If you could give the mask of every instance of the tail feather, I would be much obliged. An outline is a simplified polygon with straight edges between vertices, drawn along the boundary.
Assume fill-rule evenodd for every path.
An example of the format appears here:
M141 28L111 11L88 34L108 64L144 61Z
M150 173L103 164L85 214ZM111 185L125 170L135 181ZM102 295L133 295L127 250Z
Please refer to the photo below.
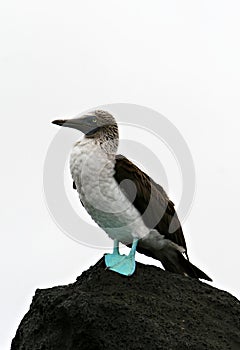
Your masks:
M169 271L186 275L194 278L208 280L208 281L212 281L212 279L201 270L186 259L184 257L181 252L177 251L174 252L178 253L171 256L168 254L161 258L161 261L164 267L167 271Z
M213 280L197 267L190 262L186 251L184 248L173 242L168 239L165 239L164 236L153 230L149 235L140 240L137 247L137 251L141 253L161 261L164 268L168 271L185 275L198 279L202 279L210 281ZM186 258L182 255L185 254Z

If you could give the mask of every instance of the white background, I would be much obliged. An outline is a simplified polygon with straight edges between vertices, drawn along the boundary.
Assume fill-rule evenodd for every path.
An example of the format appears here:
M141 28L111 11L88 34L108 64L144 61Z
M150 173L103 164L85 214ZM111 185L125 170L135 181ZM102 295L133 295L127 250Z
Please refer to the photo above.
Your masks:
M238 1L197 0L167 1L157 0L143 1L139 0L49 1L11 0L2 2L0 11L1 41L0 51L1 69L1 102L0 106L1 124L1 190L1 249L0 349L8 349L20 321L28 309L36 288L44 288L73 282L78 275L101 257L104 251L83 247L66 237L53 222L45 206L42 185L43 162L49 145L56 132L56 128L50 124L51 120L75 115L84 110L98 105L116 102L130 102L151 107L166 116L181 132L188 144L193 156L197 175L197 191L192 211L184 227L191 260L214 279L214 286L226 290L236 296L240 297L239 264L239 191L240 168L239 164L240 58L239 34L240 30L239 13L240 5Z

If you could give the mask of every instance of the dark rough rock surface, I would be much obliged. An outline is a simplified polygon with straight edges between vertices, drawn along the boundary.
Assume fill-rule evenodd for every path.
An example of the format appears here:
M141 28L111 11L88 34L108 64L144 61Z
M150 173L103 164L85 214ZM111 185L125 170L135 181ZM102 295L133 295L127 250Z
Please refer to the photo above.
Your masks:
M215 350L240 349L240 302L231 295L196 280L175 274L166 272L156 267L144 265L138 263L136 273L131 277L121 276L114 272L105 270L101 259L97 264L81 275L74 284L42 290L37 290L32 302L30 309L23 319L12 342L11 350L78 350L93 349L97 350L120 349L142 349L183 350L187 349L198 350Z

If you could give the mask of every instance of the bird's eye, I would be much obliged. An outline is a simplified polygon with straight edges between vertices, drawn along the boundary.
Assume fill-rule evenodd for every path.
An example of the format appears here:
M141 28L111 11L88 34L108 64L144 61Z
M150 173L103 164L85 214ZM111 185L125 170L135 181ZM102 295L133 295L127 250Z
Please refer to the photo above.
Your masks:
M91 122L96 123L97 121L97 119L95 118L91 120L93 121Z

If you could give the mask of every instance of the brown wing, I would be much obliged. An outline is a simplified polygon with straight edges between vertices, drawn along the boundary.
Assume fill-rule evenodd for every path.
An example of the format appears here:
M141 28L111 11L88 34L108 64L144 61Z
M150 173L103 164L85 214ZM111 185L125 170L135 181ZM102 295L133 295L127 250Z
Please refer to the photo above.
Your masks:
M115 173L114 177L120 185L125 194L141 214L144 221L147 226L152 229L154 228L168 239L181 246L186 250L187 250L186 244L181 226L174 207L174 203L170 200L162 187L156 183L145 173L125 157L121 155L116 155ZM142 251L143 253L147 253Z

